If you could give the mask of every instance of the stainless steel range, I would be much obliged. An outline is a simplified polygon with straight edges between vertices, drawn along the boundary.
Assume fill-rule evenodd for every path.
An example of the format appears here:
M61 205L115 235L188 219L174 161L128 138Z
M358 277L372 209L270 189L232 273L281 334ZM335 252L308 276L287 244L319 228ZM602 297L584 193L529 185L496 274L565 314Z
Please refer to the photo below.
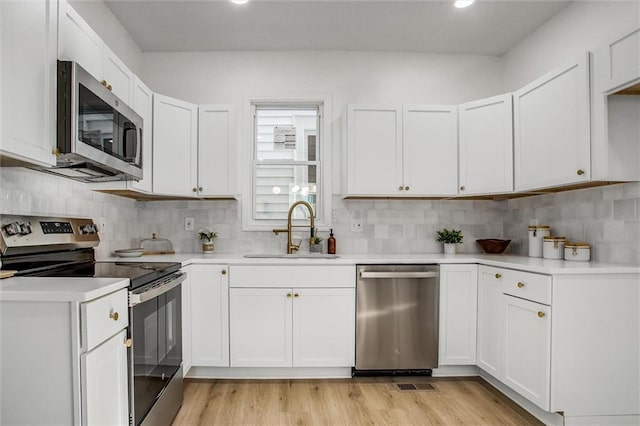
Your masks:
M100 241L96 226L91 219L36 217L32 216L0 216L0 257L2 270L17 270L17 276L60 277L88 277L129 278L129 323L128 336L133 340L128 352L129 370L130 425L166 425L174 418L182 402L182 349L181 284L187 276L180 271L181 263L119 262L95 262L94 249Z

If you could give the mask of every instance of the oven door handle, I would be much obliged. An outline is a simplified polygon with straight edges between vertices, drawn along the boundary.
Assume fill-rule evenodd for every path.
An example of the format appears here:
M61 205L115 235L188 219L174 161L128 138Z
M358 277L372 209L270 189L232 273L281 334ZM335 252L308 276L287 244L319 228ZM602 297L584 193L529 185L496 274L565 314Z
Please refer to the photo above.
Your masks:
M423 272L407 272L389 271L373 272L361 271L360 276L363 279L372 279L407 278L435 278L439 276L438 272L429 272L431 271Z
M186 278L186 273L173 274L175 278L159 286L143 292L139 293L129 292L129 306L132 307L157 297L173 289L182 283Z

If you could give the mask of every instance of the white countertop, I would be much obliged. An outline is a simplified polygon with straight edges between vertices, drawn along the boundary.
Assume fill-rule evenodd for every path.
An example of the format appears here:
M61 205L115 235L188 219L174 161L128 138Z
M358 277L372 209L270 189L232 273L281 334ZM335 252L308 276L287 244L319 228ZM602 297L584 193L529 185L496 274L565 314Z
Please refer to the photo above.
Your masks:
M178 262L185 266L192 264L264 265L290 265L311 264L315 265L324 264L328 265L381 264L423 264L427 263L450 264L456 264L475 263L488 266L516 269L525 271L551 275L568 274L640 274L640 265L617 264L598 262L585 262L556 260L507 255L465 254L448 255L435 253L394 255L360 255L338 254L338 258L333 259L323 258L246 258L241 254L232 254L216 253L212 254L192 253L182 253L171 255L143 256L139 258L122 258L112 257L99 259L103 261L117 261Z
M103 296L129 286L129 279L115 278L94 278L76 277L72 278L62 277L14 277L0 280L0 301L63 302L86 302Z

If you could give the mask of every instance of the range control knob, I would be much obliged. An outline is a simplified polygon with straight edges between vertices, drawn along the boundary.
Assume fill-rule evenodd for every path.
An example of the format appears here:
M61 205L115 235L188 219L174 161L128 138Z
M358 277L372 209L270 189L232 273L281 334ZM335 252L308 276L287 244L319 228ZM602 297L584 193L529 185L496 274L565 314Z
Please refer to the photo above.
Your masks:
M2 226L3 231L9 236L13 236L19 234L21 229L20 230L20 225L16 222L15 222Z
M26 223L22 223L18 226L20 227L20 232L18 232L22 235L28 235L32 233L33 232L32 229L31 224L28 222L24 222Z

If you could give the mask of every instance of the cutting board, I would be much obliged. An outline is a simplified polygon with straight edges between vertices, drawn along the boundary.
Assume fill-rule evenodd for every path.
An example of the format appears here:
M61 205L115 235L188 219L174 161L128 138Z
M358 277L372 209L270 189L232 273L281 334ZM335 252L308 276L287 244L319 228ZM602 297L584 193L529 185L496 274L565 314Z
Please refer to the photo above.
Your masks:
M2 270L4 271L0 271L0 279L9 278L15 275L18 272L15 270Z

